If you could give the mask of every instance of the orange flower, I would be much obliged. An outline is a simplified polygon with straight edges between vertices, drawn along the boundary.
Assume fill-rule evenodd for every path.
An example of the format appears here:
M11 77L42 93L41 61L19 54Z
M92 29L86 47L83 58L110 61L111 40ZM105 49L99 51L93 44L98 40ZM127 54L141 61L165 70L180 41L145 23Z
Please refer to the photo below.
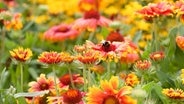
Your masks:
M178 46L181 50L184 50L184 37L182 36L177 36L176 38L176 42Z
M27 48L28 49L24 49L21 47L17 47L19 48L14 49L11 51L10 52L11 57L18 61L23 62L27 61L29 59L31 59L29 58L33 55L31 50Z
M83 17L84 18L80 18L75 21L73 25L73 29L74 28L80 31L88 30L89 31L95 31L98 26L102 27L105 26L105 27L108 26L108 25L111 21L106 18L102 16L100 16L99 12L94 10L89 10L91 11L86 12Z
M74 56L72 56L68 53L64 52L61 52L62 62L68 63L72 63L74 59Z
M150 68L151 64L152 63L148 60L141 60L139 61L138 61L135 63L135 67L141 70L146 70Z
M84 64L91 64L96 62L97 60L98 53L94 51L88 51L84 53L82 54L84 55L79 55L78 54L77 59Z
M157 51L159 52L154 52L150 54L150 59L155 61L159 61L163 59L165 56L163 51Z
M102 80L100 83L100 87L98 87L94 86L89 88L89 92L87 94L87 104L136 104L136 100L133 99L129 96L127 95L131 93L131 87L127 86L122 87L119 89L118 90L119 86L119 81L118 77L114 76L113 75L109 81L105 80Z
M145 19L147 19L159 16L169 16L173 15L173 6L170 4L166 2L160 2L158 3L154 4L156 3L151 3L144 7L140 10L137 12L145 17Z
M91 9L98 10L99 8L99 4L101 0L80 0L79 2L79 6L80 10L85 12L91 10Z
M174 90L173 88L168 89L167 87L167 89L163 89L162 92L163 94L172 99L184 99L184 94L183 90L179 89Z
M60 86L64 86L69 85L71 84L70 77L70 75L68 74L66 74L64 75L59 78L60 84ZM84 80L82 76L81 78L79 74L72 74L72 77L75 84L83 84L84 82Z
M50 52L44 52L38 57L38 61L46 64L56 64L61 62L62 60L61 53L53 52L54 51Z
M115 41L119 41L120 42L124 41L124 37L118 32L112 32L107 36L106 40L111 42Z
M62 41L68 39L72 39L76 38L79 34L77 30L71 28L71 26L66 24L59 24L61 25L54 26L44 33L44 37L47 41L48 40L55 42Z
M54 85L54 79L52 78L48 78L48 80L45 76L45 74L41 74L39 78L37 78L37 81L30 82L28 85L30 86L29 91L30 92L34 92L39 91L50 90L48 91L54 90L55 86Z
M80 91L76 89L69 89L68 91L63 94L63 99L64 103L69 104L74 104L78 103L82 101L82 95Z
M132 73L128 74L125 78L125 81L126 85L134 87L132 86L134 86L138 84L139 82L139 80L135 74L136 73Z

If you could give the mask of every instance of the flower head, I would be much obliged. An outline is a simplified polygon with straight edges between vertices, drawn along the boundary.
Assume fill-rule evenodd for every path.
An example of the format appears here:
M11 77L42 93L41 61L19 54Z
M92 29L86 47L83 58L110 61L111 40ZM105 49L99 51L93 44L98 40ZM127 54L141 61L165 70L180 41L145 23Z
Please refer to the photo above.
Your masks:
M157 51L159 52L154 52L150 54L150 59L155 61L159 61L163 59L165 56L163 51Z
M120 42L124 41L124 38L120 33L116 32L112 32L107 36L106 40L111 42L115 41L119 41Z
M75 57L66 52L61 52L62 62L68 63L72 63L75 58Z
M151 3L144 7L140 10L137 12L145 17L145 19L156 17L159 16L169 16L173 15L173 6L170 4L166 2L161 2L157 3Z
M177 46L182 50L184 50L184 37L182 36L177 36L175 40L176 40Z
M81 55L76 56L79 61L85 64L91 64L96 62L97 60L98 53L94 51L88 51L86 52Z
M37 81L30 82L28 85L30 86L29 91L30 92L34 92L39 91L50 90L48 91L54 90L55 86L54 88L54 79L52 78L46 78L45 74L40 74L40 77L37 78Z
M131 73L127 75L126 74L125 81L126 85L134 87L132 86L134 86L138 84L139 83L139 79L138 78L135 74L136 73Z
M108 26L108 25L111 21L106 18L102 16L100 16L99 12L94 10L89 10L91 11L86 12L83 17L84 18L80 18L75 21L73 25L73 29L74 28L80 31L88 30L89 31L95 31L98 26L102 27L105 26L105 27Z
M29 48L25 49L21 47L17 47L19 48L14 49L11 51L10 52L11 57L16 60L22 62L24 62L28 60L28 58L29 60L32 55L33 55L31 50Z
M135 67L141 70L146 70L150 68L151 64L152 63L148 60L140 60L135 63Z
M136 100L133 99L129 96L127 95L131 93L131 87L125 86L120 88L120 89L118 88L119 84L119 80L118 77L114 76L113 75L109 81L105 80L102 80L100 83L100 87L98 87L94 86L89 88L89 92L87 94L87 104L136 104Z
M61 86L71 85L69 84L71 84L70 75L68 74L66 74L62 76L59 78L59 80L61 84ZM82 78L79 74L72 74L72 77L74 84L83 84L84 82L83 76Z
M175 12L179 15L183 15L184 13L184 1L182 0L178 0L180 1L176 1L174 5L174 12Z
M170 89L166 88L168 89L163 89L162 92L163 94L172 99L184 99L184 94L183 90L179 89L175 89L171 88Z
M59 24L61 25L54 26L52 27L44 33L44 37L47 41L48 40L56 42L61 41L68 39L72 39L76 38L79 34L78 31L70 27L72 26L65 24Z
M63 96L63 101L68 104L74 104L79 103L82 99L82 95L80 91L76 89L70 89L64 93Z
M62 60L61 54L53 51L51 52L45 52L41 53L39 57L38 56L38 61L46 64L57 64L61 62Z

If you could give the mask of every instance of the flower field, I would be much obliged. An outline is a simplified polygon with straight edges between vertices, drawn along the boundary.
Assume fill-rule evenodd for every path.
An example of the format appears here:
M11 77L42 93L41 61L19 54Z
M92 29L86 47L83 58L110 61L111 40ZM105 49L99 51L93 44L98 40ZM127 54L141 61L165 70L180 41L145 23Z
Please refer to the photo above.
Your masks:
M93 0L4 0L0 0L0 104L184 104L184 0Z

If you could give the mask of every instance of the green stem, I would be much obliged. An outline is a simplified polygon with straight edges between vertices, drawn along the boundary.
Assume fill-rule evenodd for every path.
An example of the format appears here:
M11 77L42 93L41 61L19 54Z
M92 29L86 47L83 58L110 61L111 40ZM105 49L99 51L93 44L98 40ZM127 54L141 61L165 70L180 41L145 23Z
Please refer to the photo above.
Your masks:
M74 81L73 80L71 68L68 66L68 69L70 78L71 84L73 89L75 89Z
M59 96L59 92L57 87L56 76L55 66L53 64L52 70L53 68L54 78L54 82L56 93L57 96Z
M88 87L92 86L91 85L91 72L89 68L88 70Z
M1 43L0 43L1 45L0 49L1 47L0 51L0 55L2 58L4 54L5 44L5 30L3 26L1 29L1 35L2 35L1 39ZM3 64L2 64L0 59L0 63L1 67Z
M89 35L88 41L89 39L91 42L95 34L95 32L91 32Z
M107 65L107 77L109 80L110 76L110 62L108 62Z
M84 64L83 71L84 85L84 92L88 91L87 90L86 75L86 67Z
M23 92L23 76L24 78L23 73L23 66L21 62L20 64L20 70L21 82L20 81L21 88L21 92Z

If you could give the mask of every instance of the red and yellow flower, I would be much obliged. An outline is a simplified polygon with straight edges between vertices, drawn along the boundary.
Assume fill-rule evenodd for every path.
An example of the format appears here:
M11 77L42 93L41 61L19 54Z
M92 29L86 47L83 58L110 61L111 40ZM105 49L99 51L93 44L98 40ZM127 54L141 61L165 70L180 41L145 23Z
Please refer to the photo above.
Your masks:
M39 57L38 56L38 61L42 63L49 64L57 64L61 62L62 60L61 53L57 53L57 52L52 51L50 52L45 52L41 53Z
M177 36L175 40L176 40L176 43L178 47L182 50L184 50L184 37L182 36Z
M140 60L136 62L135 65L136 68L142 70L146 70L150 68L151 64L152 63L148 60Z
M28 60L28 58L29 60L32 55L33 55L31 50L29 48L25 49L23 47L19 47L15 49L14 49L11 51L10 52L11 57L16 60L22 62L24 62Z
M98 11L92 10L85 12L84 16L83 17L76 20L73 25L73 28L78 30L79 31L85 31L83 30L91 31L95 31L98 26L103 27L107 27L111 21L108 19L100 15Z
M162 51L156 51L158 52L154 52L150 54L150 59L154 61L158 61L162 60L165 56L164 52Z
M163 94L172 99L184 99L184 91L180 89L176 89L170 88L171 89L166 88L168 89L163 89L162 92Z
M139 83L139 79L138 78L135 74L136 73L131 73L127 75L126 74L125 81L126 85L134 87L132 86L134 86L138 84Z
M97 61L98 53L92 50L90 51L88 51L82 54L83 55L79 54L77 57L76 55L77 59L78 60L82 63L85 64L92 64L96 62Z
M61 52L62 62L67 63L72 63L75 58L75 57L66 52Z
M107 36L106 40L111 42L116 41L120 42L124 41L124 37L118 32L112 32Z
M100 83L100 87L98 87L94 86L89 88L89 92L87 94L87 104L136 104L136 100L132 99L128 94L132 93L131 92L131 87L127 86L124 86L119 89L118 88L119 84L119 80L118 77L114 76L113 75L109 81L105 80L102 80Z
M80 33L76 30L72 28L71 29L71 25L63 24L59 24L61 25L54 26L52 27L44 33L44 37L47 41L48 40L55 42L61 41L69 39L75 39L79 34Z
M30 92L42 91L47 90L51 91L55 89L54 83L54 79L50 77L51 78L46 78L45 74L40 74L40 77L37 78L37 81L30 82L28 85L30 86L29 91Z

